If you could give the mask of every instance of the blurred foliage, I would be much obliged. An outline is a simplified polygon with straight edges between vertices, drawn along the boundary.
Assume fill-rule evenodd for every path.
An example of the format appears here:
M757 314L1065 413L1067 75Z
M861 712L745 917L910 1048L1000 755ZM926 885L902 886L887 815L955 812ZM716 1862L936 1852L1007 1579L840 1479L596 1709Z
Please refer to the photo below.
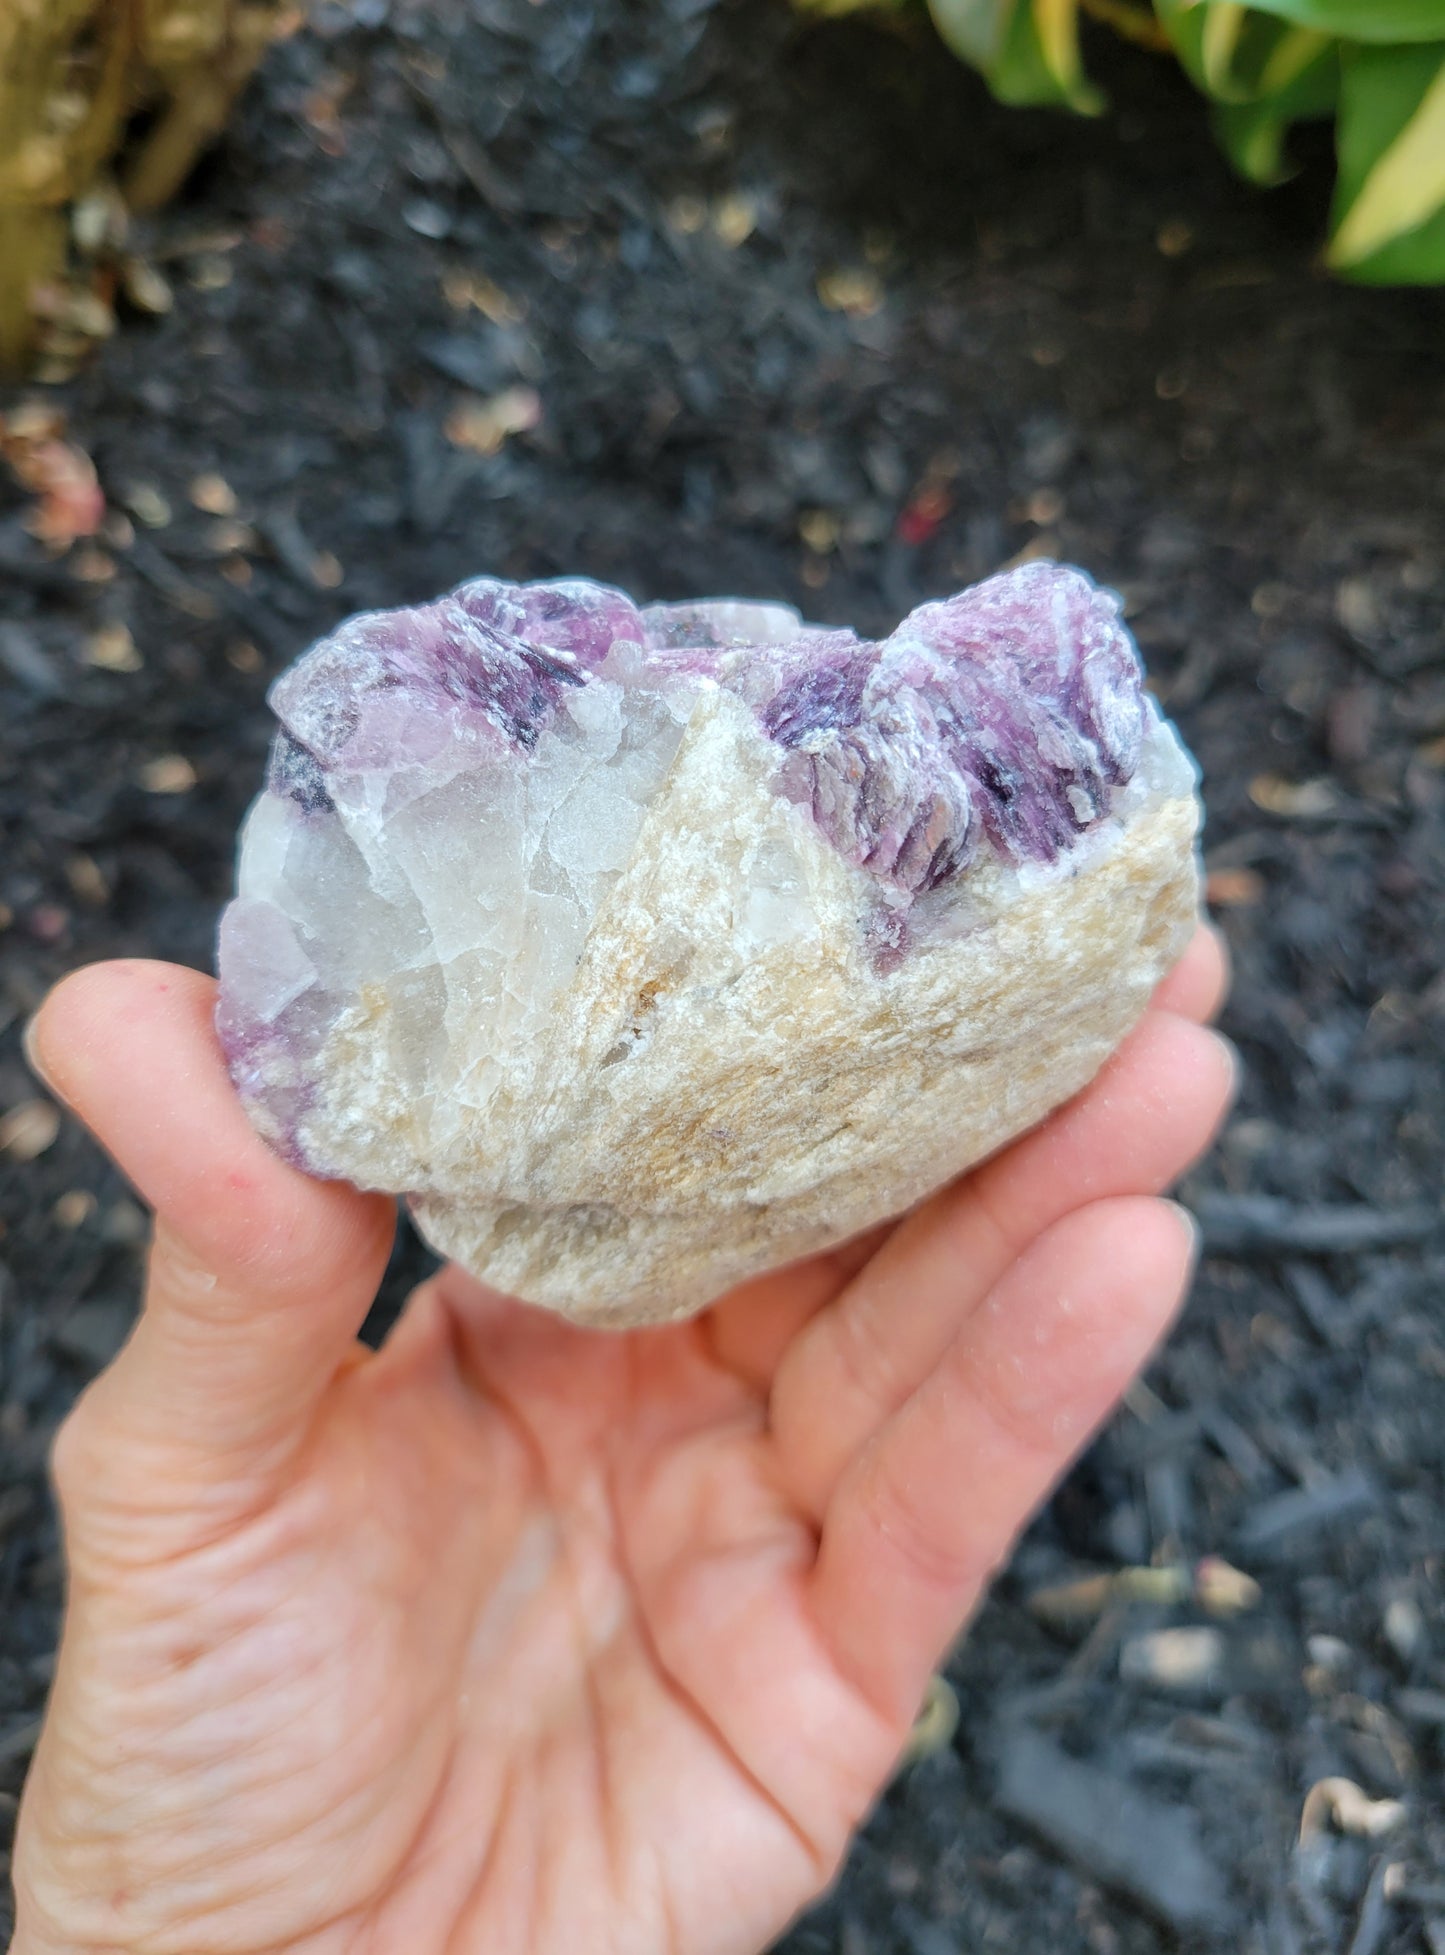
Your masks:
M1338 174L1326 260L1334 270L1357 280L1381 284L1445 282L1445 0L1143 0L925 0L943 40L984 76L994 94L1006 103L1061 106L1097 114L1103 101L1085 72L1080 46L1080 16L1098 19L1137 44L1177 57L1196 86L1211 100L1218 137L1239 172L1264 185L1288 175L1284 142L1292 125L1307 118L1335 118ZM898 11L920 7L924 0L800 0L809 11L834 15L869 7Z
M34 347L47 307L52 315L67 304L66 272L75 244L87 245L86 228L113 231L127 212L154 208L176 191L201 149L221 131L233 101L265 47L290 16L279 0L0 0L0 367L17 367Z

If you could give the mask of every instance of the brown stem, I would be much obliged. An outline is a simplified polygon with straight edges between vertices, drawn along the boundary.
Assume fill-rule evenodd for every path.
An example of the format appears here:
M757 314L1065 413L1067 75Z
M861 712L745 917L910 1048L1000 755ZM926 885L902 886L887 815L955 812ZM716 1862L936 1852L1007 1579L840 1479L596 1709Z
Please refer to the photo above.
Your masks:
M124 178L123 189L128 206L137 211L154 209L168 201L181 186L201 152L221 134L233 104L273 38L276 20L275 10L266 6L242 6L235 12L224 48L193 64L172 79L172 99Z
M19 372L31 348L36 328L33 301L37 287L62 273L66 253L67 229L64 211L54 207L0 205L0 342L0 371Z
M115 147L127 106L134 0L52 0L48 5L17 9L0 5L0 368L18 371L36 339L34 300L37 287L64 274L68 236L66 203L87 186L100 162ZM84 110L78 121L61 117L57 105L83 92Z
M0 0L0 366L18 368L35 340L33 301L37 285L63 275L67 252L67 204L87 191L123 143L127 122L136 110L159 102L158 119L129 167L124 186L132 209L153 209L177 191L202 149L221 133L234 102L284 18L274 0L19 0ZM80 98L78 113L65 106Z

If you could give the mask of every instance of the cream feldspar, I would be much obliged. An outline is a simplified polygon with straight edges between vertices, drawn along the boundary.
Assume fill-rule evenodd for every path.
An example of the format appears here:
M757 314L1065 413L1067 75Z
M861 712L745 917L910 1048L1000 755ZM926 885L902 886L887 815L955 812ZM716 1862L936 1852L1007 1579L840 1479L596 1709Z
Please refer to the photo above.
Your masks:
M1195 769L1146 696L1114 602L1075 571L1034 564L909 618L881 647L807 628L781 607L740 604L636 610L618 593L583 584L515 587L479 581L426 610L353 621L282 677L272 697L285 729L242 845L239 893L223 924L221 1028L238 1088L261 1131L311 1170L406 1194L426 1239L492 1285L587 1322L617 1326L687 1316L745 1277L834 1243L907 1207L1036 1122L1090 1079L1137 1018L1191 933L1197 905Z

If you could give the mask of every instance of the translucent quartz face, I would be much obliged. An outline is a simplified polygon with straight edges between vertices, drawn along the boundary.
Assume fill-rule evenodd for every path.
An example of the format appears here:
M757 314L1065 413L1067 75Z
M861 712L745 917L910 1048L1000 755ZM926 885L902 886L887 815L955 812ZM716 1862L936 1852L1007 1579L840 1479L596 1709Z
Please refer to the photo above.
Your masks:
M327 1170L305 1137L329 1034L384 991L389 1038L408 1050L403 1076L485 1107L500 1054L533 1036L576 967L594 918L636 849L645 816L702 701L730 694L762 756L771 790L872 886L872 967L881 983L909 950L911 912L926 913L985 853L1010 870L1047 869L1126 807L1160 765L1188 769L1176 746L1150 738L1159 726L1115 598L1076 570L1039 561L914 611L881 643L807 625L787 606L728 600L638 608L621 592L578 579L523 586L478 578L430 605L352 618L283 674L270 693L279 724L267 784L244 829L238 895L221 924L219 1025L234 1079L262 1130L304 1164ZM468 1034L483 1050L446 1050L463 991Z

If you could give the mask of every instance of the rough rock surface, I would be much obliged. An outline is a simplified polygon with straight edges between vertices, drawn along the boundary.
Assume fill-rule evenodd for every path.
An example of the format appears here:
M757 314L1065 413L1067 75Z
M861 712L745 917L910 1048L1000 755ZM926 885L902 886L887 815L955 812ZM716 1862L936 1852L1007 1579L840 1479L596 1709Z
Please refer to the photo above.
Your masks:
M1197 906L1195 769L1151 703L1115 600L1076 570L1036 562L914 612L880 645L804 625L788 607L729 600L637 610L622 593L579 580L521 587L479 578L430 606L353 618L284 673L270 695L283 730L242 839L238 895L222 922L220 1028L237 1086L258 1128L309 1170L407 1194L427 1239L493 1285L590 1321L620 1324L687 1315L745 1276L833 1243L903 1208L1029 1126L1087 1082L1130 1026L1187 938Z

